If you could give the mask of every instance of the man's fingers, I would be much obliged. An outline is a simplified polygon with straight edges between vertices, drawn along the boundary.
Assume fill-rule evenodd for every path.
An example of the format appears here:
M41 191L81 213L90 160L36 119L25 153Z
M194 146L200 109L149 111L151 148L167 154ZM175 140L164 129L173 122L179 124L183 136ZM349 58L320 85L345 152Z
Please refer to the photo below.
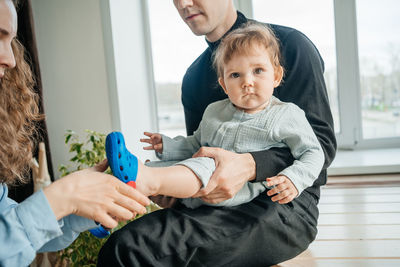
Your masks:
M215 190L211 192L202 198L209 199L220 199L218 198L228 199L227 194L226 194L219 190Z
M215 190L213 191L201 198L203 201L214 204L219 203L221 202L229 199L233 197L230 195L229 195L223 191L217 190Z
M201 199L206 202L208 203L215 204L219 203L225 200L227 200L227 198L223 196L219 197L215 197L217 198L213 197L214 198L206 197L202 197Z
M192 198L198 198L203 196L207 194L205 192L205 188L201 189L197 192L197 193L192 196Z
M145 150L154 150L153 146L147 146L142 148Z
M211 178L209 182L205 188L201 189L193 196L194 198L198 197L202 197L209 194L212 191L216 188L217 184L214 179Z
M192 156L193 158L198 157L207 157L214 158L218 152L218 148L212 147L202 147Z

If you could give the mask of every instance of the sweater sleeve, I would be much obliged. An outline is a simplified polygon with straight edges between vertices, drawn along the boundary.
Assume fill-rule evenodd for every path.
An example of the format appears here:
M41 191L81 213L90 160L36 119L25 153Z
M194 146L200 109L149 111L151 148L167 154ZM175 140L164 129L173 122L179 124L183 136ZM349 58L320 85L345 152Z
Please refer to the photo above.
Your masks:
M0 244L2 244L0 251L0 266L28 266L35 257L37 251L41 251L58 250L66 247L78 236L81 231L96 227L93 221L73 215L57 221L55 216L43 192L39 191L34 194L19 204L7 197L7 187L1 184L0 191Z
M156 156L160 159L166 161L172 161L183 160L189 158L191 158L194 153L200 148L200 143L196 137L197 130L193 135L185 137L183 136L177 136L173 138L167 137L169 136L162 135L163 148L163 152L161 153L156 152Z
M163 153L157 153L156 151L156 156L160 159L166 161L175 161L184 160L192 157L200 148L202 146L206 145L204 140L206 140L210 130L209 121L214 118L216 113L221 112L221 107L224 107L224 104L220 105L221 101L216 103L213 103L207 106L205 110L201 120L198 126L197 130L194 131L192 135L188 135L187 137L179 136L172 138L162 135L163 149Z
M201 146L201 139L202 125L202 120L197 130L193 134L186 137L182 136L177 136L173 138L167 137L169 136L162 135L163 151L164 152L160 153L156 152L156 156L160 159L164 161L175 161L184 160L188 158L191 158L194 153L198 151Z
M304 111L307 119L311 126L323 150L325 161L322 169L324 170L331 164L336 152L336 141L334 133L332 115L330 109L329 102L323 75L324 69L323 61L318 51L309 39L300 32L294 30L281 41L282 45L282 52L286 74L282 85L275 89L275 94L281 101L294 103ZM288 148L274 148L266 151L251 152L256 164L256 181L264 181L266 177L277 175L279 172L293 163L294 159ZM323 177L319 177L323 180L318 179L319 186L326 182Z
M276 125L273 126L272 133L272 137L277 143L282 142L286 144L290 149L291 153L295 159L293 164L281 171L279 174L284 175L290 179L297 189L299 196L305 188L312 186L321 171L324 160L324 155L321 147L311 127L304 116L304 112L294 105L290 104L287 107L279 118L280 119L275 119Z

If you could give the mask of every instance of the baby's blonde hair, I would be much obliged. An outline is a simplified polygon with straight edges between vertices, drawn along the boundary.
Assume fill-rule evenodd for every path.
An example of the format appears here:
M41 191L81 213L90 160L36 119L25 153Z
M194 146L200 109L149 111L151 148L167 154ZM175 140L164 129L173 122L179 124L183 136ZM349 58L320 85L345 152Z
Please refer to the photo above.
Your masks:
M255 22L248 22L241 27L232 31L224 37L214 54L213 65L217 72L218 77L223 77L224 69L224 64L228 63L235 55L244 55L248 54L254 46L259 45L266 48L270 57L271 62L275 70L279 69L280 66L283 69L281 62L281 54L278 40L272 30L266 25Z

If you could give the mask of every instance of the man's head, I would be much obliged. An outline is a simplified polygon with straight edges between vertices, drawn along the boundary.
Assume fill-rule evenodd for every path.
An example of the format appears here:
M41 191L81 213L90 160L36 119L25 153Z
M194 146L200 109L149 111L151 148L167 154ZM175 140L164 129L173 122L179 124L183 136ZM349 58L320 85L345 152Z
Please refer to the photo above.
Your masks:
M181 17L195 35L205 35L207 39L212 42L216 41L222 37L231 27L235 22L237 15L236 10L233 4L233 0L174 0L174 4L178 11Z

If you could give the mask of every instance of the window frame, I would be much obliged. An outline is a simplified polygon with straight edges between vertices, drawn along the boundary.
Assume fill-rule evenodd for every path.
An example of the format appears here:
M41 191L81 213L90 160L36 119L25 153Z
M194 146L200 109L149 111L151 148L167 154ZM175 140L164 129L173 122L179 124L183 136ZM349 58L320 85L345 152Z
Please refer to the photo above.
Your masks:
M361 94L360 77L358 51L357 28L356 0L332 0L334 4L335 31L337 67L337 77L338 99L340 122L340 132L336 136L339 148L346 149L365 149L388 148L400 147L400 137L394 137L367 139L363 139L362 127ZM253 8L252 1L242 0L235 0L236 7L240 10L245 10L248 16L253 18L252 12Z

